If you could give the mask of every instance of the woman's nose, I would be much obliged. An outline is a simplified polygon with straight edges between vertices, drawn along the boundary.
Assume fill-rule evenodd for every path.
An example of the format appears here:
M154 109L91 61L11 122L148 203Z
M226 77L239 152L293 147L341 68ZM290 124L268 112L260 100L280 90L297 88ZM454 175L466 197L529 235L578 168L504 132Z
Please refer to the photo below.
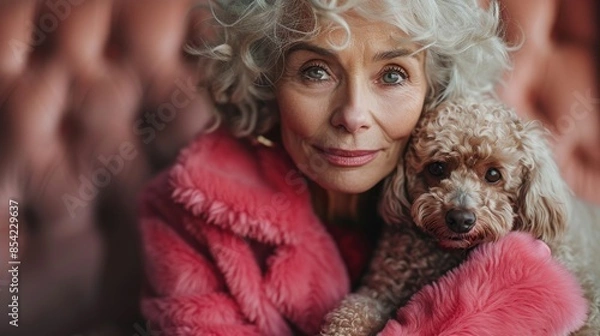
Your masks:
M371 113L372 107L370 103L370 96L369 89L357 84L348 83L345 88L340 88L335 96L334 112L331 118L331 123L334 127L342 129L350 133L355 133L369 129L373 122Z

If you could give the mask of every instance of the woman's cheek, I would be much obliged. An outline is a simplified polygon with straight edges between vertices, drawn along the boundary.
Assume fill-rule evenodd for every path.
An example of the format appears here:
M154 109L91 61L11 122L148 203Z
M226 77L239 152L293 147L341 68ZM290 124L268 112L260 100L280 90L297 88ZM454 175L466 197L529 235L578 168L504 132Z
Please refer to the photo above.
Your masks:
M402 95L393 99L389 99L392 97L387 97L383 100L385 103L381 105L382 116L380 122L388 138L392 140L398 140L408 137L419 120L423 105L423 99L421 99L419 93L411 96Z
M294 92L286 91L280 91L278 97L280 116L282 126L284 131L295 133L299 136L308 137L312 135L319 129L326 118L327 113L323 107L327 104L318 97L312 97Z

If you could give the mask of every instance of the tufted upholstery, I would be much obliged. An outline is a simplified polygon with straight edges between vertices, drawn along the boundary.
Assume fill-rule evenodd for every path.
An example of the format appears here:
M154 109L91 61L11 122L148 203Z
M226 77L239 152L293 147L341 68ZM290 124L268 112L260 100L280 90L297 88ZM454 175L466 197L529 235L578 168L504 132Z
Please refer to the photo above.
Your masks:
M0 103L1 196L3 205L11 198L19 202L19 243L20 331L22 335L68 335L92 326L102 329L105 320L123 324L127 335L133 335L139 326L133 326L137 306L140 266L135 223L135 195L141 184L155 172L173 159L177 152L205 123L206 98L194 91L199 76L194 60L185 55L181 46L192 37L189 30L201 18L187 14L193 1L185 0L110 1L106 0L3 0L0 4ZM2 266L2 316L6 316L7 273ZM2 265L6 265L8 246L3 238L0 251ZM0 323L0 335L12 335L17 329L7 329L7 322ZM1 237L6 237L8 228L3 221ZM7 218L7 206L2 206L2 218Z
M193 85L202 73L181 49L185 42L196 37L191 33L203 16L189 10L193 0L0 0L0 193L0 216L4 222L0 226L0 299L2 316L7 316L8 288L11 281L4 268L9 258L7 244L8 199L18 200L19 204L19 328L15 329L2 322L0 328L1 335L72 335L96 330L95 334L118 335L149 334L136 312L140 280L140 256L135 224L135 195L141 184L172 161L178 150L205 125L210 106L203 94L194 91ZM506 76L507 85L499 92L526 117L541 119L554 131L556 153L565 176L578 194L600 203L600 152L600 94L598 90L598 61L597 8L594 0L504 0L503 8L510 39L525 35L524 46L515 55L515 71Z
M565 178L578 195L593 202L600 203L600 90L599 46L598 23L600 4L595 0L563 1L533 0L526 1L514 0L503 0L505 22L509 39L523 42L521 49L514 54L514 70L506 75L506 84L500 91L505 101L517 108L518 112L526 118L539 119L553 132L553 143L558 162Z

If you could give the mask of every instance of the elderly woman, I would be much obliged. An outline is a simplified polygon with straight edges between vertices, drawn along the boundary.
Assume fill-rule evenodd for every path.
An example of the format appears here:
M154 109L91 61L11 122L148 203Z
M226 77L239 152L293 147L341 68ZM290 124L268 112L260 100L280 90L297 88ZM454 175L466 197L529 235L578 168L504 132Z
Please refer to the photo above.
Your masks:
M319 333L325 314L336 306L361 278L383 223L376 209L382 182L398 164L409 136L422 111L449 99L469 94L491 93L507 63L507 48L500 37L497 5L482 10L474 0L337 1L333 0L261 1L215 1L209 5L220 28L210 48L197 50L206 73L203 86L208 89L215 103L214 128L186 147L173 167L156 178L147 188L142 198L141 225L145 247L147 284L142 305L143 314L167 335L286 335ZM487 317L502 323L512 322L500 313ZM499 262L509 264L514 256L507 253ZM459 313L448 320L448 326L462 318ZM577 293L577 288L565 285L565 293ZM486 286L474 277L471 286Z

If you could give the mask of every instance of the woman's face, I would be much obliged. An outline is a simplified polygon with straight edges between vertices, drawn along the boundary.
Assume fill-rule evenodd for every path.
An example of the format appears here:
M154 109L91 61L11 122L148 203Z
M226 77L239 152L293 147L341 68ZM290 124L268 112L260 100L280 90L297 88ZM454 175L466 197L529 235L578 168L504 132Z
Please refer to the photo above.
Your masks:
M426 80L424 70L424 52L413 53L420 47L408 41L403 33L394 26L381 22L371 22L357 16L348 15L346 19L351 28L351 39L348 47L341 50L333 49L330 42L340 43L346 36L341 30L325 31L311 41L293 46L286 55L284 75L276 84L276 98L280 112L282 141L286 149L300 170L326 190L350 193L359 193L368 190L390 173L398 162L408 138L420 115L426 92Z

